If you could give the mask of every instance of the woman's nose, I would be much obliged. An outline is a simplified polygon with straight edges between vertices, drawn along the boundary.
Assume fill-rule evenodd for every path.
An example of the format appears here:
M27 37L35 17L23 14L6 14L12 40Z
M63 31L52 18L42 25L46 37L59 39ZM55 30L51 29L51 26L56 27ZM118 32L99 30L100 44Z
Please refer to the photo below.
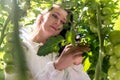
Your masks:
M60 20L58 18L56 21L55 19L55 24L59 26L60 24Z

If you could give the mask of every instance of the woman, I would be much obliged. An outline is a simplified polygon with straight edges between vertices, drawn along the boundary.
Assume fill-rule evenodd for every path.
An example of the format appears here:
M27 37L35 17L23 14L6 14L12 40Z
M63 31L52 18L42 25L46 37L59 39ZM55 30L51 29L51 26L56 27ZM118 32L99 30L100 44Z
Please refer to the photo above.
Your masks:
M81 63L82 63L83 58L81 55L84 51L88 51L89 48L87 47L74 47L71 45L67 45L59 57L57 59L57 54L53 52L54 53L44 56L39 56L38 57L37 52L40 46L44 45L44 44L48 38L52 37L50 36L55 36L59 34L62 30L63 26L67 21L67 18L66 18L68 14L66 10L62 9L59 5L54 5L52 9L46 10L39 15L37 19L35 24L34 25L34 29L32 35L32 36L23 39L23 45L26 57L27 64L29 71L31 75L31 79L34 80L90 80L89 76L84 72L83 71L83 67Z

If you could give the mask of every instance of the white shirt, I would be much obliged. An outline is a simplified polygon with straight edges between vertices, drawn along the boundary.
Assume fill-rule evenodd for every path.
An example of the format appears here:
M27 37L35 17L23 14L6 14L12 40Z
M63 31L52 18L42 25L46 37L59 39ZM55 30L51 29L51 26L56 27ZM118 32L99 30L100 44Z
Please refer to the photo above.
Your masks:
M70 67L67 68L67 69L60 71L55 69L53 63L53 62L56 58L57 53L54 53L54 52L48 55L44 56L39 56L38 57L37 52L39 48L42 44L32 42L28 40L29 41L24 41L24 46L26 57L28 67L31 73L34 80L90 80L89 76L83 71L83 67L82 64L78 65L79 66L74 65Z
M57 57L56 58L57 53L54 53L54 52L45 56L39 56L38 57L37 52L39 48L39 47L43 45L42 43L38 44L40 43L37 43L30 41L29 36L26 34L25 34L20 37L24 38L23 41L23 45L22 43L25 53L26 60L27 64L27 68L28 66L30 77L29 75L29 80L90 80L90 79L86 72L83 71L83 65L81 64L77 66L75 65L71 66L64 70L60 71L55 69L53 63ZM15 78L10 78L12 77L8 74L6 74L6 79L4 80L12 80Z
M36 43L31 41L30 40L27 35L27 39L25 36L23 42L23 46L25 51L26 59L28 67L33 78L33 80L90 80L90 79L86 72L83 71L83 65L81 64L77 66L78 65L74 65L72 66L67 68L67 69L60 71L55 69L53 63L57 57L56 58L57 54L58 53L54 53L54 52L49 54L45 56L39 56L38 57L37 52L39 48L39 47L43 45L42 43L38 44L40 43Z

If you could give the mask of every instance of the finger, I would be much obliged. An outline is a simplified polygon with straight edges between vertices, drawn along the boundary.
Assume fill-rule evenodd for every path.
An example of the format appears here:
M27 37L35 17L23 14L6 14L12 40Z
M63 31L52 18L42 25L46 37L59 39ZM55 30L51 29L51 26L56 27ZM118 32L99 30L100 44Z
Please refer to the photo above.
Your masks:
M71 44L67 45L66 45L62 52L62 54L69 54L71 50L70 50L72 46Z
M66 45L66 48L70 48L74 46L71 44L68 45Z
M81 45L77 47L80 47L78 48L82 50L80 51L86 52L90 51L90 49L88 45Z
M65 46L64 52L65 51L67 51L73 47L70 43L69 45Z
M83 52L80 52L73 54L74 58L78 57L82 57Z

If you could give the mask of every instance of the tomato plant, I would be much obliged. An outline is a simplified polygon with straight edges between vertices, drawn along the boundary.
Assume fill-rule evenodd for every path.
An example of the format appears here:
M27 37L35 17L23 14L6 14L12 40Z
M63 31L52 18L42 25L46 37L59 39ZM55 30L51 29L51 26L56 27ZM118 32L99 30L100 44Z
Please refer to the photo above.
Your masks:
M109 60L109 61L111 65L115 65L117 62L117 57L115 56L111 56Z
M8 64L13 64L13 58L12 54L8 53L5 53L3 57L4 62Z
M8 63L12 63L12 61L19 61L15 63L17 63L23 65L24 65L20 59L22 58L24 62L24 57L22 54L22 50L20 46L19 37L18 38L19 33L18 28L21 28L20 24L24 26L31 25L34 23L35 19L40 12L47 7L51 7L51 3L61 2L63 6L61 7L71 10L74 15L73 18L73 23L66 25L66 28L72 27L71 28L68 32L64 33L65 36L63 36L65 39L57 37L56 41L57 40L61 40L60 41L63 47L65 45L70 43L74 44L75 42L75 37L77 34L81 34L85 37L81 37L80 41L77 42L84 42L90 45L91 51L85 55L84 66L86 71L89 75L92 80L119 80L119 63L115 62L118 61L120 57L120 52L119 48L120 42L120 36L119 38L120 32L119 25L117 25L117 31L113 29L115 25L113 23L117 21L119 24L119 18L118 20L120 5L119 7L120 0L57 0L59 1L53 0L48 0L50 1L42 0L44 1L39 0L0 0L0 51L2 51L2 54L5 53L4 56L4 60L2 55L2 58L0 54L0 58L1 62ZM53 47L52 51L59 51L59 48L58 43L60 42L56 42ZM9 73L14 72L14 70L10 72L8 71L12 70L13 66L12 64L11 69L9 67L5 70ZM48 46L44 48L46 48L46 52L49 52L49 48ZM3 69L0 69L0 72L2 72ZM18 1L17 4L16 6L16 1ZM50 41L49 41L47 42L52 42ZM43 54L41 55L46 55L44 54ZM23 68L23 66L20 67ZM0 64L3 65L2 63Z
M119 34L120 36L120 31L118 30L113 30L115 31L111 31L109 34L109 38L112 44L115 45L120 43L120 38Z
M114 49L113 47L114 52L117 57L120 57L120 44L116 45L115 45Z
M105 46L105 54L108 55L113 55L113 45L111 44L107 44L109 45Z
M117 61L116 65L115 63L116 69L120 70L120 57Z
M4 80L4 71L0 70L0 80Z
M114 66L111 66L108 71L109 78L112 80L114 80L117 70Z
M6 64L5 69L6 73L11 74L15 73L16 72L16 68L15 65L11 65L13 64L9 65L11 64L7 65Z

